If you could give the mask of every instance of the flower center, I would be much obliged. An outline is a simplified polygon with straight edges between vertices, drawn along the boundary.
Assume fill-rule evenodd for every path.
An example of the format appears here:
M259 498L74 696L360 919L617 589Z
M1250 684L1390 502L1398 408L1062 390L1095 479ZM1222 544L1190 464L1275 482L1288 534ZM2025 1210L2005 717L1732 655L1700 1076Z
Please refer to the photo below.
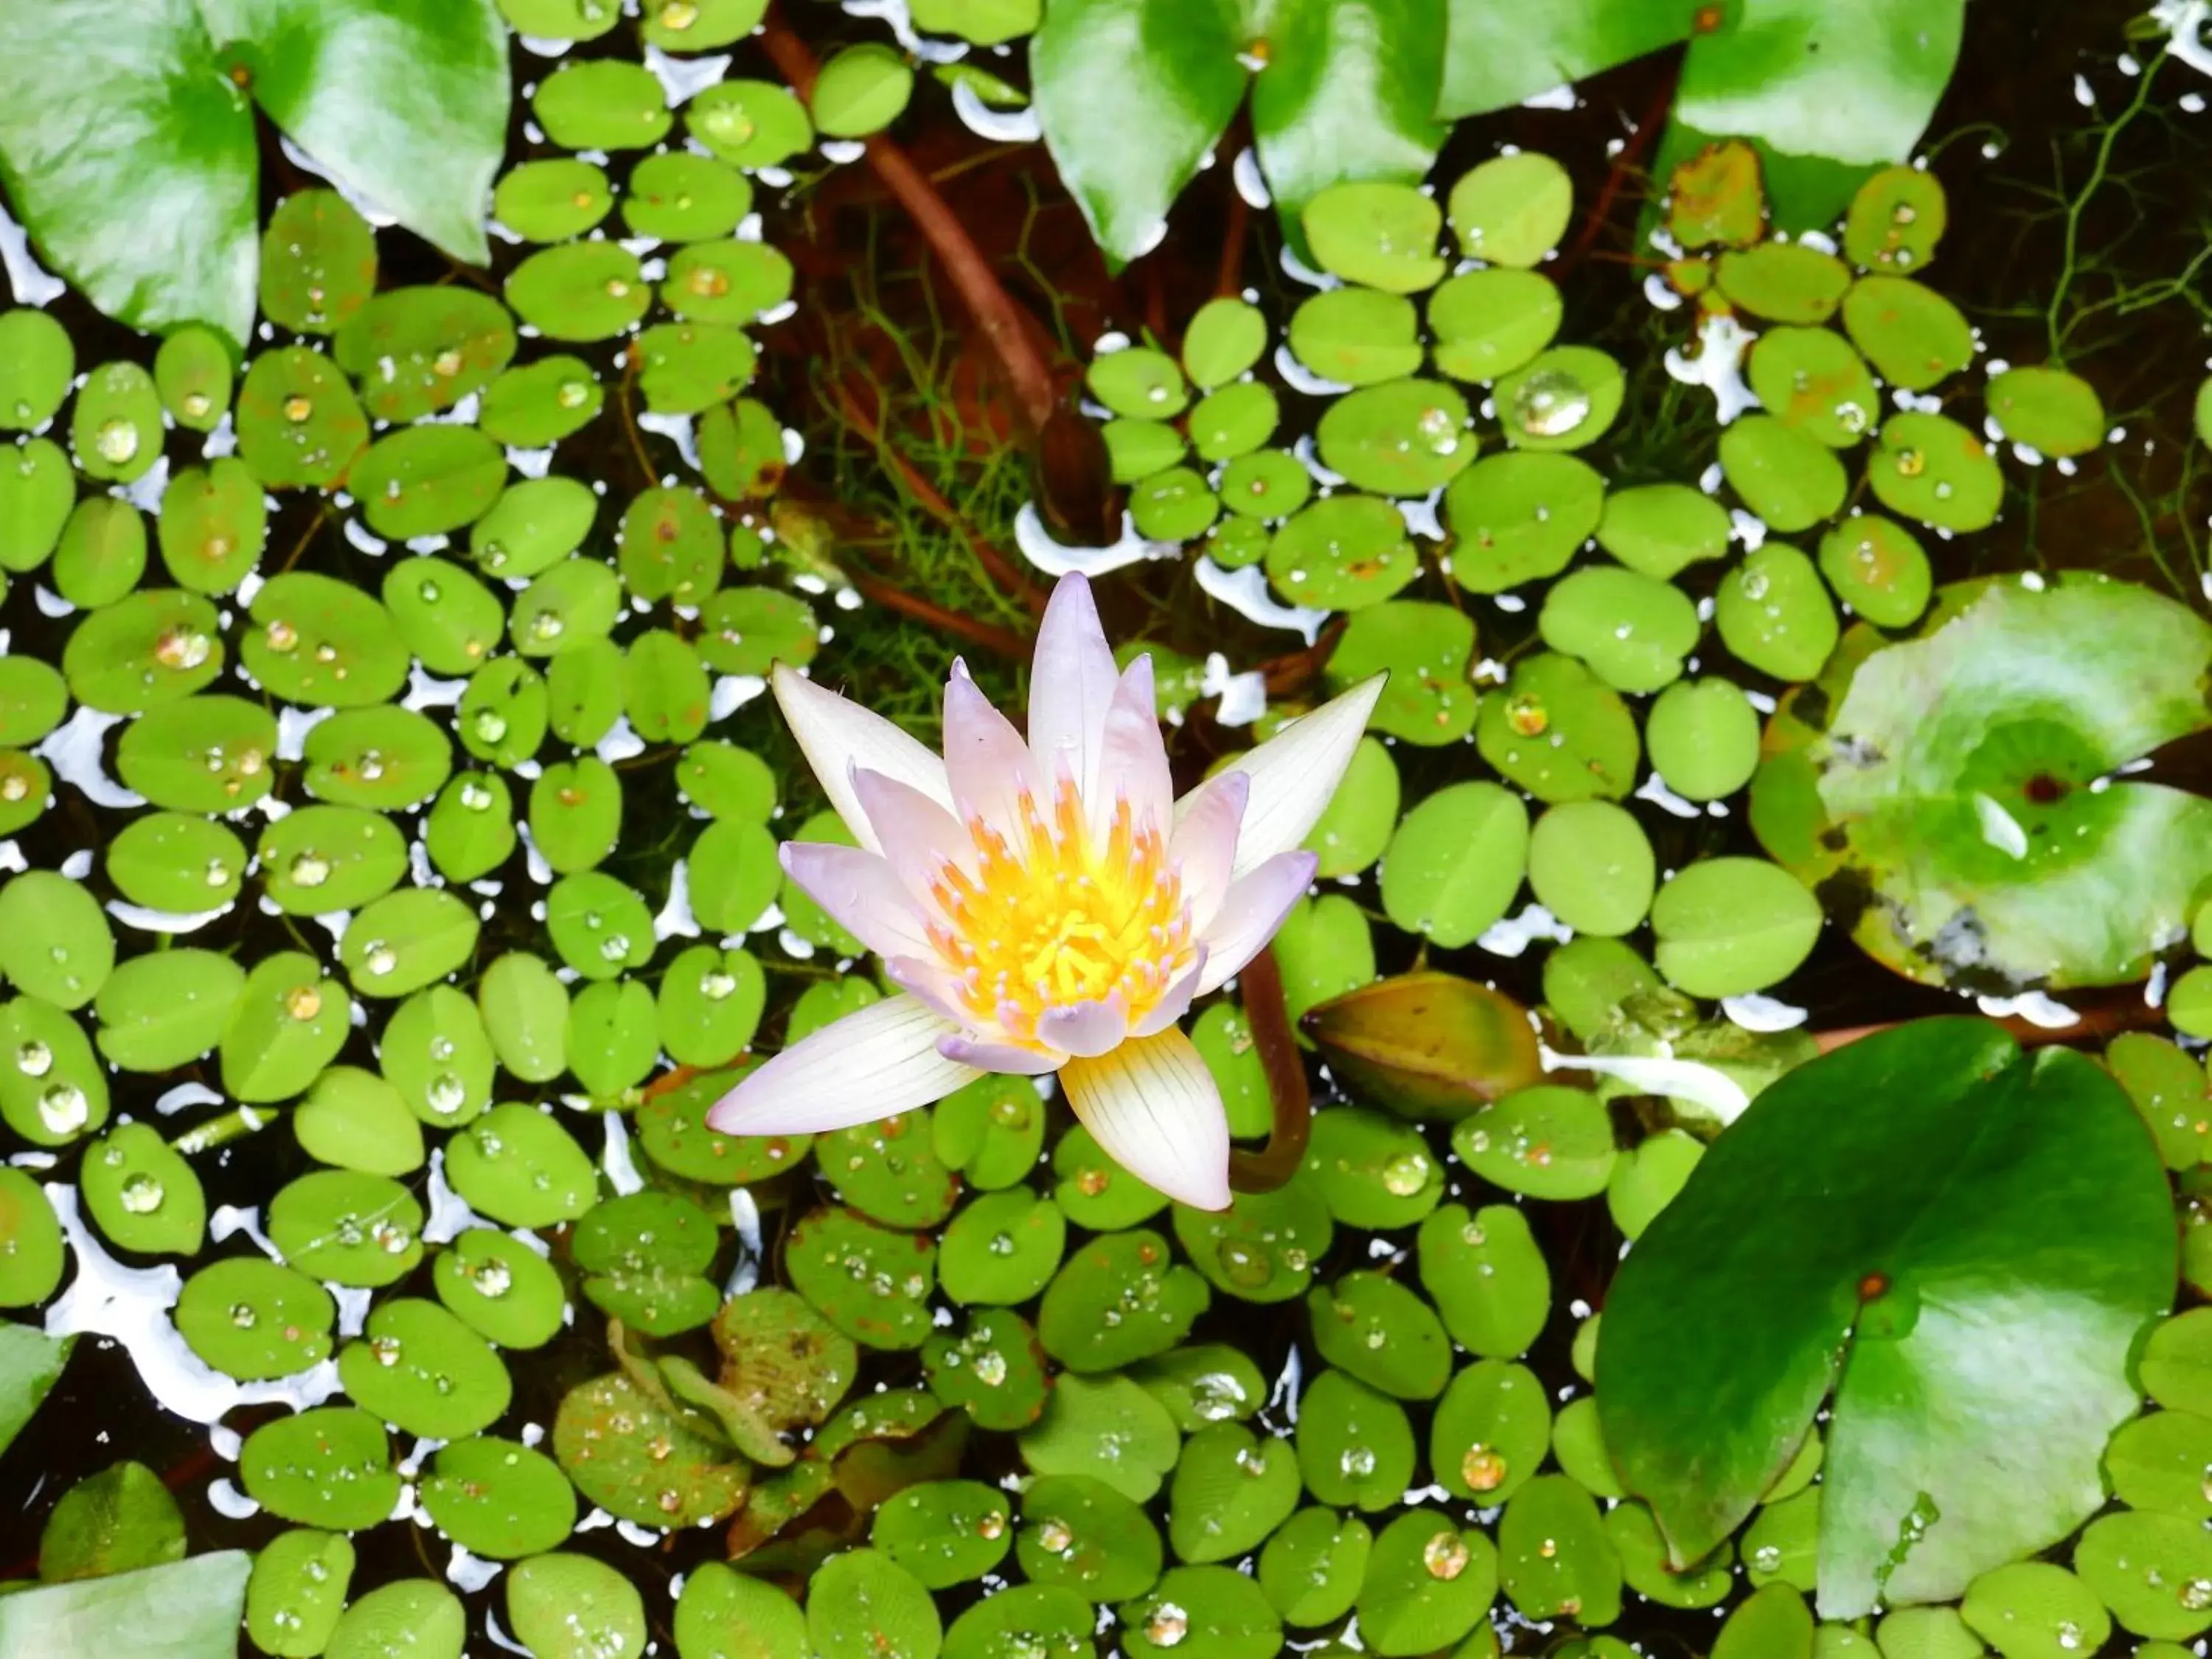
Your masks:
M1158 826L1134 827L1127 802L1120 802L1103 844L1093 836L1074 789L1058 790L1048 824L1028 794L1022 797L1023 829L1018 846L976 817L968 826L975 854L975 875L948 863L931 888L945 921L930 922L933 943L957 975L961 1000L979 1021L994 1024L1018 1040L1033 1042L1043 1013L1121 994L1132 1024L1145 1017L1193 963L1191 918Z

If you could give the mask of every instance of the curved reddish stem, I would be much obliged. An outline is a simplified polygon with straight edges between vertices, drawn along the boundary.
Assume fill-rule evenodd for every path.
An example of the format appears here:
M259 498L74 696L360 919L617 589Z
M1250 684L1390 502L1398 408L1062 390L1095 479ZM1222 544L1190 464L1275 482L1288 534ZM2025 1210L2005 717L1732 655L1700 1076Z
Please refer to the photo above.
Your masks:
M1059 402L1054 378L1027 329L1030 320L1001 283L978 246L921 169L891 140L878 133L866 141L865 159L872 172L921 229L975 321L999 365L1018 414L1034 436ZM810 50L772 9L757 37L779 70L803 100L809 99L819 69Z

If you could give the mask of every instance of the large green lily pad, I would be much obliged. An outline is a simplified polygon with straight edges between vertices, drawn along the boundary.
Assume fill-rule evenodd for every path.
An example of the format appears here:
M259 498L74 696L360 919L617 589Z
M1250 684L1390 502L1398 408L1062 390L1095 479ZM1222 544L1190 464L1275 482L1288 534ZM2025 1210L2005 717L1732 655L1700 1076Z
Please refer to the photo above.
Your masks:
M2212 660L2212 628L2179 603L2146 589L2094 576L1976 581L1944 588L1919 638L1889 647L1865 624L1850 629L1820 682L1795 694L1772 724L1753 796L1753 823L1767 849L1811 888L1832 881L1832 895L1860 898L1853 936L1877 959L1914 979L1987 991L2130 982L2148 973L2155 952L2186 933L2192 895L2212 870L2212 802L2164 787L2108 777L2116 768L2207 724L2202 682Z
M1790 1468L1826 1396L1835 1390L1821 1488L1818 1583L1822 1616L1849 1620L1875 1606L1955 1598L1978 1574L2057 1542L2106 1501L2099 1462L2109 1434L2138 1404L2127 1370L2130 1345L2171 1299L2176 1261L2171 1202L2157 1153L2123 1090L2091 1061L2063 1048L2027 1056L1993 1024L1926 1019L1856 1042L1791 1072L1765 1090L1696 1167L1683 1194L1641 1236L1608 1291L1596 1360L1602 1437L1631 1491L1650 1503L1679 1568L1720 1544Z

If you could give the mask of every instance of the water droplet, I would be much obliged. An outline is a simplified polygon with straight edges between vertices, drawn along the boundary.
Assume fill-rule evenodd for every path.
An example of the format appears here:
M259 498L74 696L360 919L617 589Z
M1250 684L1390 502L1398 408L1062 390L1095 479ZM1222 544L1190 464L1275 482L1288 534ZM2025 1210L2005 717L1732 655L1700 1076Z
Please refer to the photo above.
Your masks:
M296 987L288 994L285 1000L286 1011L292 1018L303 1022L316 1018L322 1009L322 998L318 988L311 986Z
M572 380L562 382L556 390L556 399L562 408L573 409L581 406L588 398L590 388L587 382Z
M119 1200L124 1209L133 1213L146 1214L159 1209L164 1201L166 1194L162 1183L150 1174L141 1171L128 1176L119 1190Z
M292 424L301 424L308 420L313 412L313 405L311 400L303 395L296 394L286 399L281 409L284 418Z
M212 406L210 398L205 392L187 393L182 399L180 406L185 416L195 420L204 417L210 410Z
M1223 1274L1231 1284L1245 1288L1257 1288L1267 1284L1273 1275L1273 1265L1268 1253L1238 1239L1224 1239L1216 1247L1216 1256Z
M1376 1455L1370 1447L1347 1447L1340 1453L1339 1461L1340 1472L1346 1476L1354 1479L1361 1479L1371 1474L1376 1467Z
M471 1271L471 1279L477 1291L487 1297L497 1297L505 1295L512 1286L512 1273L504 1261L496 1258L488 1258L476 1265Z
M89 1103L83 1091L73 1083L63 1082L50 1085L40 1097L38 1112L42 1124L52 1134L71 1135L84 1127L89 1114Z
M137 455L140 444L140 436L136 423L118 417L104 422L96 432L94 446L100 456L111 465L121 465L129 462Z
M50 1048L41 1041L33 1040L21 1044L16 1051L15 1060L18 1070L27 1076L36 1078L45 1076L52 1067L53 1057ZM2208 1472L2208 1485L2212 1485L2212 1472Z
M1443 1529L1433 1535L1423 1548L1424 1566L1432 1577L1442 1580L1455 1579L1469 1563L1471 1553L1455 1531Z
M364 971L374 976L383 976L393 971L398 961L396 951L385 941L376 940L366 946L362 963Z
M1556 437L1572 432L1590 413L1590 398L1580 379L1562 370L1541 370L1529 376L1517 389L1513 399L1515 418L1525 432L1539 437Z
M289 653L297 647L300 635L293 623L283 618L276 618L268 623L264 631L264 641L269 649L278 653Z
M1472 1492L1482 1493L1492 1492L1504 1483L1509 1472L1507 1459L1485 1445L1478 1443L1471 1447L1462 1458L1462 1480Z
M1895 468L1899 476L1916 478L1925 471L1925 459L1917 449L1906 448L1898 452L1894 459Z
M154 653L157 663L173 671L183 672L197 668L206 661L213 647L206 634L185 627L173 627L163 631L156 640Z
M303 850L291 860L287 872L289 880L295 885L310 889L320 886L326 881L331 872L331 864L312 850Z
M1170 1602L1163 1602L1157 1607L1145 1625L1145 1636L1154 1646L1167 1647L1177 1645L1184 1639L1188 1629L1188 1613L1181 1607Z
M489 744L496 744L504 738L508 728L507 720L495 709L487 708L477 710L472 717L471 723L471 732L480 742Z
M433 1111L441 1115L450 1115L459 1111L467 1101L465 1085L455 1073L447 1072L441 1073L430 1082L426 1092L428 1103Z
M701 994L709 1000L719 1001L726 1000L737 990L738 981L734 975L719 969L713 969L702 974L699 988Z
M1385 1190L1395 1196L1410 1196L1419 1192L1427 1183L1432 1166L1425 1152L1413 1151L1394 1158L1383 1170L1382 1178Z
M230 1310L230 1318L234 1327L240 1329L252 1329L258 1322L258 1316L253 1308L245 1303L234 1304Z

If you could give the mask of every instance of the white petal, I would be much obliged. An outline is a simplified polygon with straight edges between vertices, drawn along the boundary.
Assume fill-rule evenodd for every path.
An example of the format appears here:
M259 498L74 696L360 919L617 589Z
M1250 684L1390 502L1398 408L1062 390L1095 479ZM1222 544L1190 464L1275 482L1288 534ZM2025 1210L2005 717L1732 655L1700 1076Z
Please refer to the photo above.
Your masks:
M1083 798L1093 838L1103 842L1121 801L1127 801L1133 826L1140 831L1149 826L1166 835L1171 822L1174 795L1167 754L1158 717L1152 662L1149 655L1138 658L1120 679L1108 712L1095 788Z
M956 865L973 877L974 842L950 810L913 787L871 770L857 768L851 781L861 809L878 836L884 858L904 889L924 912L948 921L931 893L948 864Z
M884 856L830 843L787 842L779 851L784 870L835 919L872 951L887 959L905 955L929 956L934 953L921 914L908 891Z
M902 995L884 1000L833 1022L751 1072L708 1112L708 1127L724 1134L784 1134L822 1132L866 1122L933 1103L981 1074L975 1068L945 1058L936 1045L958 1029L915 997Z
M1108 710L1116 687L1116 672L1086 579L1072 572L1057 583L1041 624L1033 659L1028 720L1028 740L1042 780L1049 786L1064 775L1072 778L1086 799L1096 793Z
M886 977L894 984L914 995L952 1024L965 1030L973 1023L959 998L956 977L933 956L902 955L885 959Z
M1216 916L1200 936L1208 954L1198 988L1200 994L1215 989L1244 966L1274 935L1288 912L1312 881L1317 864L1317 855L1304 850L1279 854L1233 884Z
M1240 822L1246 806L1249 784L1242 771L1231 770L1220 775L1189 798L1188 810L1179 813L1169 848L1170 862L1176 868L1181 890L1194 927L1202 932L1218 912L1231 884Z
M1179 1022L1204 983L1207 950L1202 944L1196 948L1189 968L1169 987L1159 1003L1141 1020L1132 1024L1132 1035L1140 1037L1151 1036Z
M1328 805L1352 758L1386 678L1379 673L1299 719L1235 763L1249 780L1249 798L1241 823L1232 874L1242 878L1267 859L1297 847ZM1186 817L1207 792L1221 787L1219 776L1194 789L1178 804L1178 821Z
M1126 996L1117 988L1109 997L1048 1010L1040 1017L1037 1027L1038 1042L1073 1056L1093 1058L1109 1052L1128 1036L1129 1026Z
M957 665L946 690L944 716L945 761L956 814L970 826L978 819L1006 838L1017 855L1027 843L1021 829L1029 813L1042 811L1045 801L1028 748L1015 728L975 686L963 667Z
M1043 1075L1058 1070L1067 1057L1056 1054L1042 1054L1011 1044L996 1044L957 1036L940 1039L939 1052L955 1060L992 1073L1030 1076Z
M788 725L832 805L866 851L883 850L854 793L850 778L855 766L869 769L904 783L950 809L952 795L943 762L902 729L859 705L819 686L780 663L771 671L771 684Z
M1071 1060L1060 1074L1071 1106L1109 1154L1139 1178L1181 1202L1207 1210L1225 1209L1231 1200L1227 1182L1229 1140L1224 1109L1213 1079L1190 1039L1177 1028L1149 1037L1131 1039L1103 1057Z

